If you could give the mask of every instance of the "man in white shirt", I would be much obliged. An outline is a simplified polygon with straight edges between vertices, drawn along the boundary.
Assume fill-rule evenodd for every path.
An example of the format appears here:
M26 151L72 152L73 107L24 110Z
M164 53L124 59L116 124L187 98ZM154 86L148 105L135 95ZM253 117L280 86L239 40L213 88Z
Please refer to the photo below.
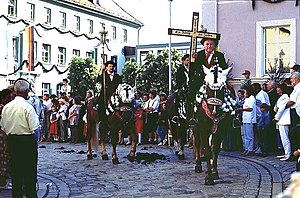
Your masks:
M28 81L24 79L17 79L14 84L14 90L16 95L15 99L7 104L3 109L2 113L1 126L8 136L8 142L11 167L12 185L12 197L23 197L23 188L25 191L26 197L37 197L36 189L37 173L37 161L38 157L37 148L37 143L34 136L34 131L39 128L39 119L32 105L26 102L30 89L30 85Z
M300 119L299 115L296 110L300 105L300 73L298 72L294 72L291 77L291 83L294 88L291 94L290 95L290 101L287 102L286 107L291 109L290 114L291 112L291 118L290 135L292 151L294 151L299 148L300 148L300 144L299 140L300 136L299 131L300 133L299 127L300 123Z
M158 95L157 94L156 88L151 88L149 94L149 99L146 103L146 111L148 115L148 120L147 127L145 127L145 131L146 129L148 133L148 142L151 143L152 141L152 137L154 134L154 143L157 143L158 137L157 133L156 132L158 117L158 110L160 102L160 99Z

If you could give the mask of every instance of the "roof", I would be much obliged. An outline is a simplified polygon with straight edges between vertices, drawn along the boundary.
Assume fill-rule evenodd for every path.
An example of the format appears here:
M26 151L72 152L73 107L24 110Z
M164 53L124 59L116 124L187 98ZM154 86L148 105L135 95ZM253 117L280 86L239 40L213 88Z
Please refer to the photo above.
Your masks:
M137 19L129 13L117 3L113 0L98 0L93 2L100 2L98 3L92 3L91 1L87 0L65 0L85 7L88 8L99 11L106 14L119 18L123 19L136 24L140 26L143 26L143 23Z

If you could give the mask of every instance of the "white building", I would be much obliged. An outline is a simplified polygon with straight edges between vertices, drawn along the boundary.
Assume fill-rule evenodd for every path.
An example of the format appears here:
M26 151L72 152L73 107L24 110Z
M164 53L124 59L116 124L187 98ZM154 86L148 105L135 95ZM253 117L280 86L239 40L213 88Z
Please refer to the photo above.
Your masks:
M7 84L12 84L14 80L20 77L32 79L35 83L36 94L41 95L44 93L57 94L62 79L67 77L67 71L68 65L72 57L77 56L84 58L92 56L96 65L102 65L101 53L103 48L100 44L100 33L103 25L108 32L107 36L110 52L105 46L105 56L106 60L112 59L118 63L117 72L121 71L125 61L135 57L134 48L139 43L139 30L144 25L121 8L111 0L102 0L100 4L98 0L2 0L0 8L0 41L2 49L0 51L0 89L6 88ZM27 67L28 57L28 40L24 28L34 26L34 71L29 72Z

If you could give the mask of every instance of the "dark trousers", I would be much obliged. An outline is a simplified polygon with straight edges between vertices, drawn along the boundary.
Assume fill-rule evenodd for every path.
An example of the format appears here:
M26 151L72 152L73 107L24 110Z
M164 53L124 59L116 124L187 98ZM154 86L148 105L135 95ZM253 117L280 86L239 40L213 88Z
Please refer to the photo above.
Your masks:
M37 148L37 143L35 139L34 135L9 135L8 138L9 153L11 166L12 186L12 192L13 198L23 197L23 189L24 189L26 197L34 198L37 197L36 189L37 175L37 161L38 157Z
M297 114L295 109L291 109L291 123L289 137L290 135L291 146L292 152L300 148L300 126L297 126L297 124L300 124L300 119L298 115Z

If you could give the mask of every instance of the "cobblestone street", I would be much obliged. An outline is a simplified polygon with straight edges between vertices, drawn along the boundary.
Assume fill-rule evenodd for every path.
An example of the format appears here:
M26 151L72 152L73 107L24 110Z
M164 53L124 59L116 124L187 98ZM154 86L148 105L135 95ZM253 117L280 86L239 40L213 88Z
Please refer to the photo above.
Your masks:
M253 156L245 158L241 156L241 152L228 152L222 151L219 157L218 165L220 179L215 180L215 186L205 186L204 183L205 172L199 174L194 172L194 166L193 153L191 149L185 149L185 160L179 161L175 154L173 147L146 145L142 145L138 147L137 152L144 153L155 153L166 156L166 160L157 160L153 163L131 163L126 159L130 146L118 145L117 149L121 164L113 165L111 160L106 161L102 160L98 153L98 157L92 160L87 160L85 152L86 148L86 144L80 144L40 143L39 148L38 181L38 196L43 197L150 197L250 197L273 197L283 190L289 183L290 175L295 169L295 162L283 162L276 158L274 153L265 158ZM11 190L0 190L0 197L11 197ZM111 145L107 145L107 149L110 155L112 149ZM204 171L207 166L203 163Z

